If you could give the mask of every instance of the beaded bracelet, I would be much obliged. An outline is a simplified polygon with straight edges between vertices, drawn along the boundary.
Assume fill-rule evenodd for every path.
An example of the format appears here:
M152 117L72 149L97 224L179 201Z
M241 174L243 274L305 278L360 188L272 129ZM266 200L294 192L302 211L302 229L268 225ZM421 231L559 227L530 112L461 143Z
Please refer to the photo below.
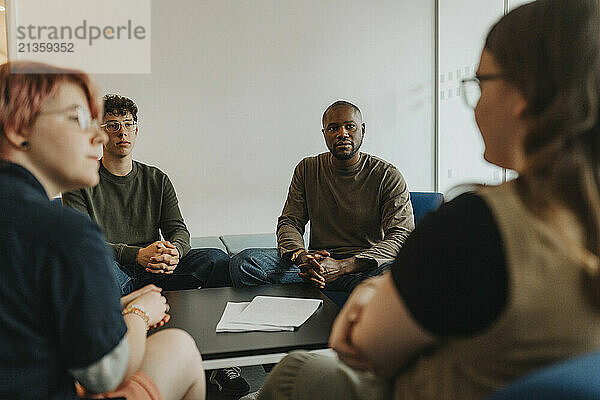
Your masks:
M133 305L127 306L124 310L123 308L122 315L124 316L128 314L134 314L140 317L144 320L146 327L146 331L150 330L149 329L149 322L150 318L148 313L139 305Z

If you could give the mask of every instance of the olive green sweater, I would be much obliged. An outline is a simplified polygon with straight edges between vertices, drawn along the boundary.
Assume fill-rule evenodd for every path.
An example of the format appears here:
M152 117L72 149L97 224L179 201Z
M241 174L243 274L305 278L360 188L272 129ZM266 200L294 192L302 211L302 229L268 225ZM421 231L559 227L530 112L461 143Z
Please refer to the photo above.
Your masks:
M114 176L100 162L100 183L96 186L62 194L63 204L89 215L102 229L107 240L114 252L116 261L123 265L135 265L138 250L156 241L161 240L161 236L176 246L182 258L190 251L190 236L181 214L175 190L167 175L157 168L133 161L133 170L125 176Z

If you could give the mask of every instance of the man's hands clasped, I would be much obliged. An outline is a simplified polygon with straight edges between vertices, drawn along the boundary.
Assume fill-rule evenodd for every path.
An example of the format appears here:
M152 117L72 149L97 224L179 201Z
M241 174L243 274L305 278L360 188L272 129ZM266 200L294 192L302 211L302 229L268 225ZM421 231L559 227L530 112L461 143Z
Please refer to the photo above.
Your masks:
M137 263L145 268L146 271L157 274L172 274L179 262L179 253L176 247L168 241L156 241L148 246L139 250L136 259Z
M321 288L325 286L324 269L320 263L326 258L330 256L328 252L324 250L318 251L305 251L298 256L294 262L300 270L298 274L305 282L309 282Z
M355 263L354 257L352 257L340 260L336 260L330 257L330 253L325 250L320 250L316 251L305 251L298 256L295 261L300 270L299 275L305 282L309 282L320 288L324 288L325 284L333 281L343 275L354 271Z

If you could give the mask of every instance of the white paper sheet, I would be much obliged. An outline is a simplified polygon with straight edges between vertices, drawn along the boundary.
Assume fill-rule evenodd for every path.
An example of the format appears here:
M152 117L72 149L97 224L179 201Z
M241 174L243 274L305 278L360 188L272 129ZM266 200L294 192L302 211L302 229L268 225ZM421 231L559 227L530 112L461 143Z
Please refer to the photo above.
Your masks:
M322 300L318 299L292 298L284 297L262 296L256 296L248 306L235 317L230 322L252 324L256 324L273 326L298 327L304 323L318 308L322 304Z
M277 326L246 323L232 322L251 302L239 302L241 303L228 302L221 318L216 327L216 332L237 332L260 331L294 331L294 326Z

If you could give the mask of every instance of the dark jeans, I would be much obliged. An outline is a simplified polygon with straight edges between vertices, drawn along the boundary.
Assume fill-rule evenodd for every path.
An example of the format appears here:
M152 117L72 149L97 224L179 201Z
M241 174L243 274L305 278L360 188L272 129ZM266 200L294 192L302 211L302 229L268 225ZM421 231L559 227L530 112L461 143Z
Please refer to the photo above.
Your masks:
M254 249L246 249L232 257L230 264L231 281L235 287L253 286L262 284L287 283L292 283L303 282L302 278L298 275L299 269L289 260L280 258L277 248L256 248ZM380 275L392 266L392 262L387 262L372 270L348 274L340 277L334 281L327 283L324 290L329 290L350 292L360 283L364 280L369 277Z
M130 266L124 266L114 262L113 272L123 295L127 294L144 286L151 283L166 290L175 290L194 289L200 287L224 287L231 286L231 281L229 275L229 256L219 249L206 249L192 249L182 258L172 274L154 274L146 271L140 265Z

